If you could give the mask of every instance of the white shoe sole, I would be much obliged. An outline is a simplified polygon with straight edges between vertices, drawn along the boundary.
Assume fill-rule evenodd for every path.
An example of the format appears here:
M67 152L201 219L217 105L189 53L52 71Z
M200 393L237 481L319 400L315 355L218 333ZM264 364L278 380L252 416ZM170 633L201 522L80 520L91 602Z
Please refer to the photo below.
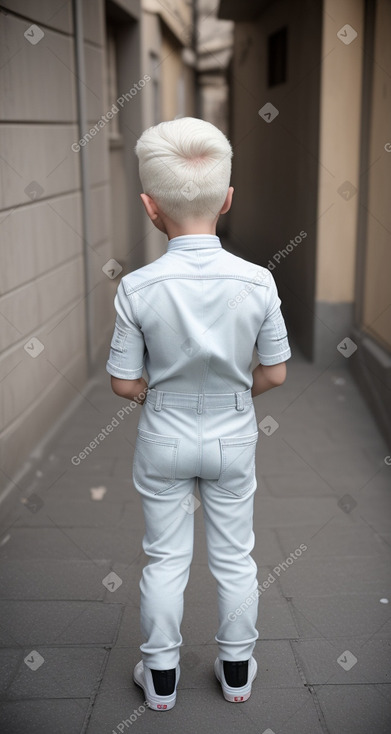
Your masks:
M248 668L248 680L245 686L239 687L232 687L228 685L225 679L222 662L217 658L214 664L214 670L217 680L220 682L225 700L235 703L240 703L249 699L251 695L252 683L257 675L257 665L256 660L252 657L250 660Z
M145 679L143 661L140 661L135 667L133 673L133 681L143 689L145 698L150 708L157 711L166 711L171 709L175 706L176 700L176 687L173 693L167 696L160 696L150 691ZM176 677L176 686L179 681L179 671Z

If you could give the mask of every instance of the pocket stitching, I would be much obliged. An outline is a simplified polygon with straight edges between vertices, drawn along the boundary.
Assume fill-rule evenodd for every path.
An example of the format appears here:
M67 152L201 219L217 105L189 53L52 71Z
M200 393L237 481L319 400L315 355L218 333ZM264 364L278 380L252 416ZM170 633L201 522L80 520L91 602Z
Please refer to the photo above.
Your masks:
M138 428L137 430L139 439L143 441L147 444L154 444L160 446L166 446L173 449L171 458L169 475L166 479L168 483L167 485L157 492L151 492L154 494L160 494L171 488L176 483L175 471L177 459L178 447L180 439L181 438L162 434L155 434L144 429ZM135 475L137 472L137 463L135 463L134 467ZM151 437L155 435L155 439ZM143 487L141 479L140 483Z
M227 463L227 452L223 449L228 446L250 446L257 443L259 433L257 430L256 432L242 436L237 436L221 437L219 440L221 448L222 460L222 464L219 477L217 481L217 485L234 495L238 497L243 496L252 483L252 478L239 495L223 485L223 476L229 465ZM255 451L254 453L254 465L255 463Z

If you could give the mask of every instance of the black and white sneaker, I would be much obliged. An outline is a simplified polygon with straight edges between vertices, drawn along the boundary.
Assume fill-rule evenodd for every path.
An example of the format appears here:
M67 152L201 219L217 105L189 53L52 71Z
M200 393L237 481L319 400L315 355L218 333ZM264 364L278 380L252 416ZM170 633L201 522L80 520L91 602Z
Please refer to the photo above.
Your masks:
M232 662L224 661L217 658L214 664L214 669L216 677L221 685L224 697L227 701L236 703L245 701L250 697L251 693L252 683L257 674L257 663L253 656L248 661Z
M176 702L176 689L180 676L180 668L179 663L175 669L165 671L153 670L144 664L143 659L134 667L133 678L134 682L144 690L145 699L153 710L161 711L173 708Z

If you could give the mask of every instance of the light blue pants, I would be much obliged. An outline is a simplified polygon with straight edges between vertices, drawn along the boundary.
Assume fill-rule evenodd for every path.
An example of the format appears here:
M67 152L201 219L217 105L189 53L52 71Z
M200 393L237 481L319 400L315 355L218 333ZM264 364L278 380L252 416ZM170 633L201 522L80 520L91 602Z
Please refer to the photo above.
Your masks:
M246 660L251 657L258 634L256 627L258 604L256 563L250 555L255 541L253 530L253 501L256 488L255 459L258 430L251 390L224 394L186 394L150 389L141 411L133 463L133 482L142 499L145 522L145 533L142 545L150 560L143 570L140 583L141 597L141 628L145 641L140 647L144 663L154 669L173 669L179 663L182 640L180 629L183 616L183 596L188 580L193 553L194 517L198 502L194 495L197 477L206 532L209 569L217 581L219 626L216 636L220 659L231 661Z

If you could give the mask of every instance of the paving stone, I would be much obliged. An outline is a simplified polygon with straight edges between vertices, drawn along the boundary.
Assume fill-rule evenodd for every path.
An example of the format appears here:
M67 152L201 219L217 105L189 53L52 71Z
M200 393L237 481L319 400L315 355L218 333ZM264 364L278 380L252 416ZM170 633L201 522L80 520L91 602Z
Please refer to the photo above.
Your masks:
M3 702L0 709L0 731L4 734L42 734L80 734L89 709L90 702L88 698L80 698L75 700L67 699L51 699L41 697L41 699Z
M74 427L63 433L60 446L56 447L56 455L64 457L68 457L70 462L78 466L76 457L80 458L82 463L87 462L95 453L101 457L111 457L116 453L124 457L134 448L136 434L133 427L129 426L130 420L130 415L126 423L119 421L118 427L113 423L113 430L110 431L105 428L116 416L115 412L102 418L99 423L89 424L86 426ZM80 453L85 453L85 456L78 457Z
M141 499L137 494L136 490L133 488L134 495L129 502L124 502L121 517L116 527L119 529L124 529L129 532L133 530L137 531L141 540L143 536L145 527Z
M0 598L7 599L67 599L90 600L96 601L104 598L106 590L102 583L102 579L110 572L110 565L105 562L46 560L40 560L4 561L0 568Z
M137 496L130 478L126 479L114 478L114 477L101 474L98 479L93 475L91 476L84 474L76 481L68 471L53 485L42 495L44 501L57 499L62 500L82 500L105 506L109 503L122 503L125 501L136 501ZM93 497L92 489L102 487L106 490L101 500L94 500Z
M374 476L379 469L379 459L365 455L360 446L342 448L338 446L328 451L319 450L313 446L308 447L300 442L299 437L289 437L289 444L291 449L297 451L306 465L310 467L335 489L341 491L357 491Z
M131 478L132 470L133 456L129 455L129 457L117 458L115 459L114 464L112 468L112 477L118 477L124 479Z
M30 668L23 660L20 665L17 673L7 691L8 699L39 698L83 698L91 696L103 670L106 659L108 653L103 649L91 647L86 649L81 646L64 648L46 647L41 647L37 650L24 647L24 658L33 660L38 658L37 652L43 661L37 669Z
M370 480L363 485L358 496L363 498L365 497L370 498L374 502L379 498L389 498L391 482L391 470L390 466L384 465L383 450L380 455L381 463L381 467L373 476ZM384 451L385 456L388 451Z
M283 441L278 439L278 430L272 436L262 439L260 434L257 445L256 462L257 472L264 476L286 473L293 477L296 472L300 472L308 468L308 464Z
M372 731L378 734L388 734L391 730L391 708L390 704L391 696L390 685L340 685L315 687L315 691L321 707L330 734L367 734Z
M123 609L120 626L118 632L116 643L116 648L132 646L138 650L143 641L140 626L140 606L138 600L128 601L122 605ZM137 658L140 659L141 655Z
M13 678L17 672L23 660L23 650L19 649L0 649L0 667L1 671L0 684L0 693L3 698L6 693L6 690L11 683Z
M216 583L207 566L193 563L191 568L189 581L184 594L184 611L182 623L182 633L183 639L186 644L202 644L209 642L216 644L214 637L217 633L218 627L218 617L217 604L218 604ZM199 593L202 587L202 594Z
M13 526L8 533L9 539L5 545L0 548L0 559L16 560L45 558L68 560L72 559L111 560L115 562L132 563L141 550L142 534L139 523L137 532L131 528L116 528L115 534L111 528L40 528L39 535L33 527L26 528Z
M77 554L77 547L82 548L87 556L94 559L110 560L114 564L134 564L141 554L144 563L148 562L148 558L143 551L141 543L143 534L140 530L140 524L136 528L126 528L125 525L115 529L115 534L111 528L68 528L67 532L70 538L77 544L73 546Z
M141 571L144 560L144 555L141 550L141 554L131 562L127 564L118 563L113 561L111 565L110 572L115 574L119 579L114 578L115 586L106 585L106 589L105 602L120 604L133 603L138 603L140 595L139 584L141 576Z
M255 528L272 527L276 528L288 526L300 526L314 524L320 526L334 517L334 522L342 524L349 524L350 520L345 515L337 504L338 497L297 497L293 498L285 497L274 497L264 496L258 499L258 510L254 524Z
M379 534L384 544L385 550L390 550L391 548L391 533L389 532L380 532Z
M82 526L91 527L114 527L118 525L123 515L123 502L112 503L94 502L90 499L82 500L73 500L53 498L49 496L45 501L40 510L34 513L25 507L22 508L23 515L16 521L15 526L72 527L78 527Z
M295 621L291 614L289 605L285 599L281 600L268 595L269 589L266 589L259 599L257 627L259 635L259 639L291 639L297 637L299 634Z
M362 519L378 533L389 530L390 520L389 511L390 513L390 504L389 491L388 494L382 497L360 497L358 501L357 511Z
M194 539L192 564L196 564L200 566L208 567L208 557L206 545L205 534L201 532L195 528Z
M113 604L100 602L44 601L0 601L0 617L1 621L0 636L0 645L12 646L16 643L18 645L49 645L54 643L58 645L94 644L109 645L114 643L121 618L122 608L120 604Z
M311 407L315 407L310 416L306 412L284 411L281 417L285 427L290 429L290 434L295 436L294 427L300 426L299 432L305 446L314 446L319 452L331 450L342 445L349 447L360 446L367 452L377 452L379 445L377 430L372 419L368 419L368 415L366 409L360 411L360 416L354 409L356 396L352 391L351 395L322 391L318 385L311 401Z
M257 519L258 505L262 503L262 499L257 498L255 503L256 505L254 526L255 530L255 546L251 554L258 566L271 565L273 566L282 560L281 546L276 529L264 527L260 528L257 527Z
M77 558L81 560L86 559L82 552L71 542L61 529L53 528L40 528L39 534L35 527L24 528L13 526L7 534L9 537L7 543L0 547L0 560L3 561L6 559L13 560L33 559L42 558L60 559Z
M295 474L275 474L258 477L262 494L263 494L263 487L267 489L267 494L277 497L316 497L321 496L335 498L335 493L325 480L309 467L305 467L300 470L296 470Z
M342 562L338 557L312 558L308 555L310 548L310 544L305 554L301 557L280 574L279 579L284 595L295 597L310 592L315 595L329 595L355 593L370 593L379 598L387 596L386 591L390 585L390 568L388 555L384 557L356 557L352 556Z
M356 522L350 526L346 524L342 525L335 523L333 519L319 531L319 526L313 525L297 528L284 527L275 530L286 557L303 543L308 547L307 553L313 558L333 556L340 556L341 560L350 556L362 556L375 557L383 554L386 549L378 536L372 528L361 523L359 529Z
M75 466L72 464L68 457L66 457L66 467L76 481L80 476L97 477L101 475L111 475L116 462L116 458L115 455L106 456L96 455L89 455L86 459L81 461L81 463ZM63 462L63 458L60 455L59 459Z
M298 631L297 636L301 637L319 638L323 637L328 640L337 637L363 636L367 639L373 635L379 635L390 637L391 627L388 623L390 619L390 613L389 606L382 604L379 595L369 594L357 593L348 594L329 594L316 596L312 595L295 595L289 606Z
M371 639L369 635L363 638L355 637L336 638L292 641L292 646L300 660L307 682L313 684L341 685L391 683L390 661L391 639Z
M249 706L246 710L247 716L258 725L258 734L269 734L268 728L277 734L324 734L324 730L321 726L313 697L308 689L304 687L298 688L277 688L264 689L259 682L257 686L254 681L253 693L248 702Z
M51 488L56 486L57 483L61 483L63 480L69 473L68 467L64 468L55 467L55 469L50 467L48 472L44 466L42 471L38 471L35 473L40 475L33 477L27 482L22 481L19 487L17 496L20 503L23 504L23 500L32 494L36 494L43 498L49 492Z

